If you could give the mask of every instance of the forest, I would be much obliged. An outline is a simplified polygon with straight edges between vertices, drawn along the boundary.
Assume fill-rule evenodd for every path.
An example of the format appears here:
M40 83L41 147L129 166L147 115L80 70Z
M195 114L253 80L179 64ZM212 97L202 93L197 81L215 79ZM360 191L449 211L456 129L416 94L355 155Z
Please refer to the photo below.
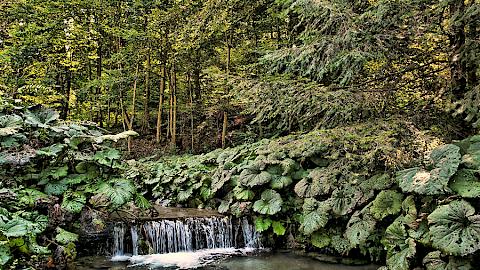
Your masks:
M71 269L82 253L87 231L112 235L112 215L133 215L127 223L138 224L137 213L150 213L159 206L213 210L230 218L251 220L267 247L362 260L386 270L424 269L429 270L480 269L480 237L480 0L173 0L1 0L0 5L0 269ZM141 242L144 250L153 250L145 241Z

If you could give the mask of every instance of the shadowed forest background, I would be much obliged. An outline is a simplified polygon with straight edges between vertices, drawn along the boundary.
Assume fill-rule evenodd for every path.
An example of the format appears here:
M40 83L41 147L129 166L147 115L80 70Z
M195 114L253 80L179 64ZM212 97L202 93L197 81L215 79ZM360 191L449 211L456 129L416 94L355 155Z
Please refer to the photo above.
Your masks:
M333 1L288 0L266 1L3 1L1 5L0 58L2 96L21 100L28 103L41 104L60 111L62 119L91 121L107 129L136 130L142 137L132 141L133 154L141 156L164 150L199 153L223 146L233 146L263 138L310 130L384 119L401 118L448 139L465 136L478 126L478 83L477 76L479 59L478 4L473 1Z

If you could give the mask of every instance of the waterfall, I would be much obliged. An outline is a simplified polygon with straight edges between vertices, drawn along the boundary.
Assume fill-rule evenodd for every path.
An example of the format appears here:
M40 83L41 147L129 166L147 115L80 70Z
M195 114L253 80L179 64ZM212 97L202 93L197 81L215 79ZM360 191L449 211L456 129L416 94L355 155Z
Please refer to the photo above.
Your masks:
M137 226L133 225L131 228L132 247L132 255L136 256L137 255L138 255L139 242L138 235L138 230Z
M130 235L127 235L126 225L121 223L116 223L113 230L114 244L113 256L120 256L126 252L130 252L134 255L147 254L161 254L183 252L189 252L208 249L245 248L261 248L261 243L260 234L255 231L255 226L246 218L239 220L233 220L228 217L210 217L206 218L189 218L173 220L169 220L147 221L142 224L135 224L130 226ZM124 239L131 240L131 245L126 243ZM237 243L243 243L240 247Z
M114 227L113 234L114 244L113 246L114 250L113 254L116 256L120 256L124 255L124 245L125 231L125 227L123 223L116 223Z

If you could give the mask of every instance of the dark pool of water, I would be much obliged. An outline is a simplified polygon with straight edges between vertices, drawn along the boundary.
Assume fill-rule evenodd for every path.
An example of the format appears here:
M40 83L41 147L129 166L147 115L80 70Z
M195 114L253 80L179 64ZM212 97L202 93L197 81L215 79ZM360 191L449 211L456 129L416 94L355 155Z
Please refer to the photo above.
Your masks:
M326 264L313 259L296 255L289 253L271 253L257 256L241 257L232 257L221 260L214 264L204 267L198 268L196 269L211 270L374 270L379 267L371 265L363 266L350 266L334 264ZM137 270L144 269L153 269L149 267L128 267L127 263L117 262L111 262L109 258L101 257L83 257L85 258L80 258L72 268L72 269L77 270L97 269L108 270L116 270L133 269ZM176 268L170 268L161 267L156 269L162 270L171 269L178 269Z

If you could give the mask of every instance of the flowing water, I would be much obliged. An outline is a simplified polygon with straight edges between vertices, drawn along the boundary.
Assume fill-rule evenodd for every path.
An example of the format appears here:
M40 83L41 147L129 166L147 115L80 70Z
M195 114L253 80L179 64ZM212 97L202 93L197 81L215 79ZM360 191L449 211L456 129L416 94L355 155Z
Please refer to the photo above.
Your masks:
M246 218L240 220L227 217L209 217L207 218L189 218L170 220L149 221L139 224L116 223L112 230L112 257L87 257L79 259L73 269L79 270L94 269L110 269L114 270L133 269L198 269L221 270L292 270L308 270L312 269L325 270L362 270L377 269L373 267L354 267L324 264L312 259L284 253L280 254L263 253L261 235L257 233L253 224Z
M112 254L115 259L123 259L127 256L134 255L165 254L169 253L188 252L203 250L239 248L261 248L261 237L255 230L254 225L250 224L247 218L233 221L230 217L209 217L207 218L190 218L171 220L148 221L142 224L132 224L128 230L125 223L116 223L113 229L113 247Z
M130 266L125 262L113 262L105 257L88 257L79 259L74 270L85 270L90 269L95 270L99 269L122 270L129 269L133 270L156 269L160 270L183 269L218 270L373 270L378 269L378 266L371 265L363 266L348 266L344 265L323 263L316 260L288 253L267 253L259 256L235 256L223 258L215 257L211 257L211 262L207 265L200 265L189 267L188 263L191 261L186 254L164 254L170 256L170 262L175 261L177 256L177 260L185 259L183 267L174 267L166 265L153 264Z

